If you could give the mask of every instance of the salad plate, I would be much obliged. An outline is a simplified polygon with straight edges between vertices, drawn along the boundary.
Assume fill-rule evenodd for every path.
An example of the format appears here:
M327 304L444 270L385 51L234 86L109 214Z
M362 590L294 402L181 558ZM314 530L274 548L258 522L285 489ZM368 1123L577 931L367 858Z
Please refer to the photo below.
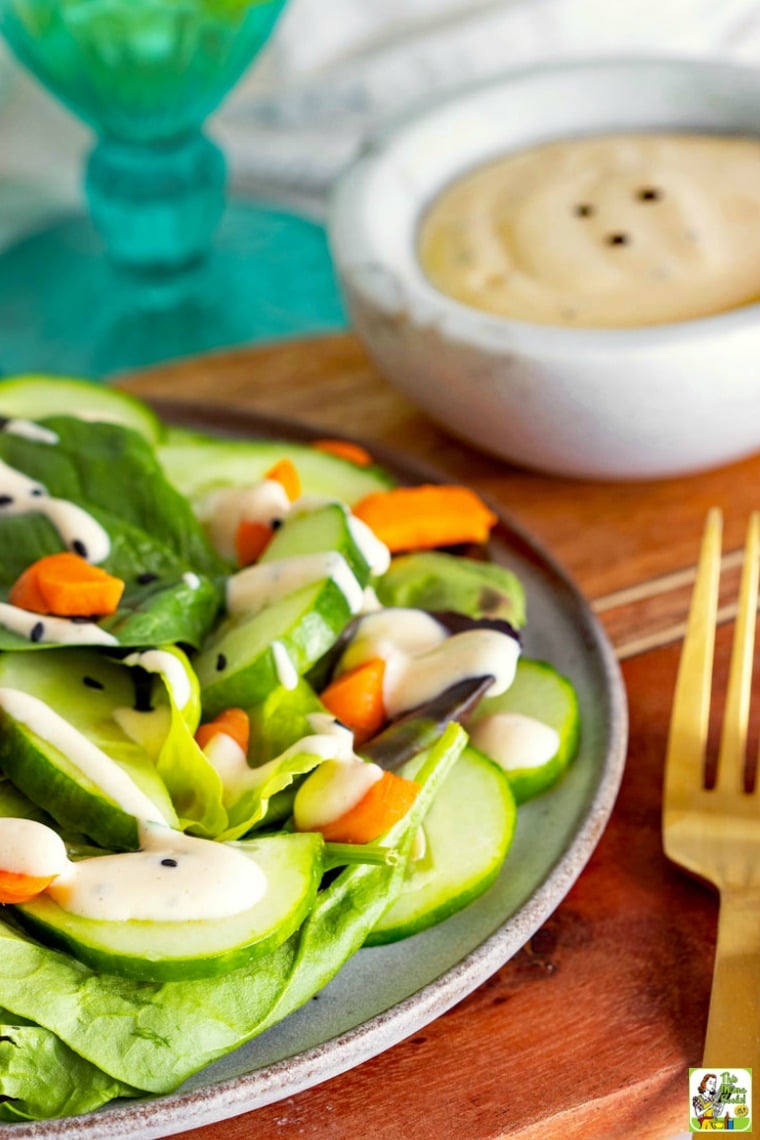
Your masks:
M94 1114L35 1123L0 1126L0 1137L44 1140L148 1140L228 1118L295 1094L359 1064L419 1030L474 990L520 949L561 902L591 856L613 808L625 761L627 722L625 692L613 651L586 601L559 565L518 526L502 514L487 549L491 558L515 571L525 587L528 614L523 643L528 656L549 661L572 680L580 703L582 732L580 749L574 763L551 791L520 806L516 837L497 882L474 903L440 924L404 941L360 950L317 998L257 1038L198 1073L171 1095L118 1102ZM154 402L159 414L174 425L223 436L308 441L326 433L285 420L178 401ZM401 482L429 482L442 476L374 444L371 454Z

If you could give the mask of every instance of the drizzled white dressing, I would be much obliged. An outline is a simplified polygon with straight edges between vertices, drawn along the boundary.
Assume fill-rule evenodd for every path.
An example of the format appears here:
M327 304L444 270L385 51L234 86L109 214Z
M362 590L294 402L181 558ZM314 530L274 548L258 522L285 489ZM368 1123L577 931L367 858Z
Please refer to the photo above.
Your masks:
M49 496L44 485L0 460L0 518L35 513L43 514L53 525L68 548L80 554L92 563L100 563L108 556L111 546L108 533L89 513L70 501Z
M505 633L489 629L475 629L449 636L442 625L423 611L398 607L384 609L363 617L358 634L341 659L340 672L346 671L374 657L381 657L385 662L383 693L384 705L391 718L433 698L459 681L480 676L492 676L494 680L487 692L490 697L503 693L512 683L520 650L518 641Z
M299 678L298 673L282 642L275 640L271 645L278 681L286 690L292 690L297 687Z
M189 836L168 828L142 825L140 829L141 851L98 857L72 864L69 871L51 884L47 893L65 910L87 918L112 921L186 921L219 919L240 913L256 904L267 893L266 875L256 863L232 846Z
M330 578L345 597L352 613L358 612L362 605L363 591L344 558L337 552L330 551L303 555L248 567L231 576L227 581L226 596L227 609L230 614L245 613L252 614L302 588Z
M128 666L140 666L148 672L160 675L165 683L177 708L181 711L191 698L192 690L190 679L180 659L173 654L164 650L150 649L143 651L131 653L125 658L123 663Z
M68 865L68 858L64 843L55 831L45 825L29 819L2 817L0 821L0 870L40 878L59 875L65 871Z
M274 521L283 519L290 511L291 505L287 494L281 483L275 480L264 479L246 488L233 487L221 489L210 494L199 507L197 511L199 519L205 526L212 544L222 557L234 562L236 556L236 535L241 521L255 522L271 526Z
M490 714L477 722L470 728L470 739L474 745L507 771L541 767L555 756L560 746L560 737L555 729L534 718L515 712Z
M16 721L65 755L74 766L124 811L139 819L168 824L160 810L117 763L42 700L19 690L5 687L0 689L0 706Z
M111 646L119 643L116 637L92 622L76 622L69 619L37 614L6 603L0 603L0 625L14 633L39 643L52 643L64 645L96 645Z
M56 445L59 441L59 436L53 431L36 422L18 418L10 418L3 423L2 430L7 433L21 437L33 442L37 442L49 445Z

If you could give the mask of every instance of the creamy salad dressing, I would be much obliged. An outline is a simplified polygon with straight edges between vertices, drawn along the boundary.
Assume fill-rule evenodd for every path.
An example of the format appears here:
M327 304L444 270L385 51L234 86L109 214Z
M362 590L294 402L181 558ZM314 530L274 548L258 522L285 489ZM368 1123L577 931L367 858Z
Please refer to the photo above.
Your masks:
M257 863L232 846L185 835L172 829L143 824L140 829L140 851L86 859L74 864L48 887L47 892L64 910L87 918L110 921L187 921L220 919L237 914L255 905L267 891L266 876Z
M91 515L72 502L49 496L45 487L38 481L17 470L0 459L0 517L17 516L32 513L42 514L51 522L68 548L93 563L102 562L109 554L111 545L108 533Z
M491 714L476 722L469 730L471 742L507 771L541 767L555 756L560 746L560 736L554 728L534 718L515 712Z
M749 138L652 134L568 139L515 153L465 175L440 194L422 222L418 254L427 276L442 292L477 308L519 320L578 327L632 327L696 319L760 300L760 139Z
M282 484L275 480L264 479L248 487L243 488L231 487L212 492L197 510L198 518L205 526L212 544L221 556L231 561L236 560L236 535L241 521L255 522L270 526L275 522L284 519L291 509L290 501Z
M231 614L247 613L252 614L302 588L330 578L345 597L352 613L357 613L362 605L363 591L343 556L336 552L329 551L302 555L248 567L229 577L226 589L227 610Z
M0 707L17 722L23 725L38 737L62 753L88 779L123 810L139 819L168 824L161 811L116 762L42 700L20 690L4 687L0 691Z
M2 429L5 433L16 435L31 441L55 446L59 441L59 436L53 431L40 424L24 419L11 417L2 422Z
M80 622L25 610L7 603L0 602L0 624L10 631L37 643L68 645L92 645L113 646L118 644L117 638L93 622Z
M299 678L298 673L284 645L278 640L274 640L271 645L278 681L286 690L293 690L297 687Z
M182 662L175 654L160 649L150 649L132 653L125 657L123 663L128 666L140 666L148 672L160 675L165 683L177 708L182 710L190 700L193 692L191 682L186 669Z
M495 678L486 694L492 697L506 691L513 681L520 648L517 639L495 630L475 629L449 636L445 628L429 614L419 610L389 607L363 617L357 636L342 657L338 671L344 672L374 657L385 660L383 699L388 716L395 717L431 699L463 679L481 676Z
M355 762L348 764L336 759L325 760L318 768L314 770L299 788L294 801L294 820L298 830L318 830L344 815L359 803L373 785L383 777L383 770L376 764L363 761L357 758Z
M61 875L67 868L69 863L65 845L57 833L43 824L31 820L3 817L0 821L0 868L11 873L41 878Z

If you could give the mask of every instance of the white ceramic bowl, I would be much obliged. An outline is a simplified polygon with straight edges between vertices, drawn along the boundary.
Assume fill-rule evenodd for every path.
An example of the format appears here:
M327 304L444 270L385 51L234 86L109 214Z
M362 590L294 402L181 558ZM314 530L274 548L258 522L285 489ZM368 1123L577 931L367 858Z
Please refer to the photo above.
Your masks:
M631 60L550 67L517 74L429 109L377 138L339 181L331 205L329 226L333 253L356 330L385 376L442 425L483 449L520 465L568 476L633 479L672 476L722 464L760 449L760 304L703 319L634 329L574 329L528 323L486 314L448 298L429 283L415 255L420 213L452 178L503 153L570 136L649 130L757 135L760 130L760 70L700 61Z

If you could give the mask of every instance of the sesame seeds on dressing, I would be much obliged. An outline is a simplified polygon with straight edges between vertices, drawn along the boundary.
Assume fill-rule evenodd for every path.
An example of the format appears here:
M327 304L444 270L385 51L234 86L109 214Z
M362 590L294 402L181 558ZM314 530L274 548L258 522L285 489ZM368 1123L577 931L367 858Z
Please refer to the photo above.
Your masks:
M685 321L721 313L754 302L760 292L760 138L654 133L572 138L513 153L469 173L442 191L423 220L418 251L421 265L433 285L460 302L506 318L576 328L631 328Z
M96 564L102 562L110 554L111 545L108 533L95 518L75 503L50 496L42 484L0 460L0 518L18 516L35 513L44 515L55 528L68 549Z

